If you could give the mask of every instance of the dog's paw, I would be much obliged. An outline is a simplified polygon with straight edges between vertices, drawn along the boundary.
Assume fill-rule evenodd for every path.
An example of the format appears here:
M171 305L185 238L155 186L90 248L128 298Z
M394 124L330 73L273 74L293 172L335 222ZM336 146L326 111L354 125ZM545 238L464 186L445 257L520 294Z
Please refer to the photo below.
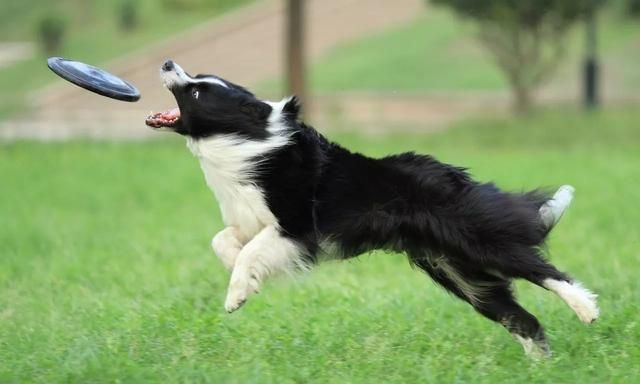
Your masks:
M211 247L223 264L227 270L232 270L234 266L237 257L242 248L242 244L234 234L234 228L228 227L214 236L211 241Z
M246 293L238 291L229 292L225 301L224 307L226 312L231 313L235 311L241 307L246 301L247 297Z
M524 350L525 355L529 358L537 361L549 358L553 355L548 344L545 339L539 340L535 340L529 337L524 337L514 333L513 335L516 339L522 346Z
M226 311L230 313L235 311L243 305L251 294L258 292L258 280L247 274L240 273L235 269L232 275L227 294L224 306Z

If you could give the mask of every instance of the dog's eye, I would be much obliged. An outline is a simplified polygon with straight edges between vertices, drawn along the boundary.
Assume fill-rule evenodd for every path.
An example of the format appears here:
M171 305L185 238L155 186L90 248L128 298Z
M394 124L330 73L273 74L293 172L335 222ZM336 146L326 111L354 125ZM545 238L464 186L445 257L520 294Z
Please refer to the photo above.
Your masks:
M199 95L199 91L197 89L193 89L192 92L192 97L196 99L198 99Z

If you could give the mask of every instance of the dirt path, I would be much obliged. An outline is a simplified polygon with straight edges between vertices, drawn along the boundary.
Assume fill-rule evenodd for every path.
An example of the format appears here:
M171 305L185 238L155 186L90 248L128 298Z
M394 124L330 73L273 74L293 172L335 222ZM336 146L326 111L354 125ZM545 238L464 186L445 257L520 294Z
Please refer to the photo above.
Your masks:
M143 126L143 118L152 110L164 109L175 104L171 96L159 85L158 66L168 58L172 58L193 73L211 72L239 83L251 86L263 80L277 76L283 69L284 0L267 0L242 8L140 52L106 65L109 70L135 84L143 95L138 103L123 103L95 95L61 81L34 96L32 112L27 119L10 121L0 125L0 137L18 137L63 138L72 136L144 138L152 133ZM308 0L307 11L308 60L314 60L341 43L413 20L425 11L424 0Z
M35 53L35 48L33 43L29 42L0 42L0 68L11 65L22 60L32 57Z

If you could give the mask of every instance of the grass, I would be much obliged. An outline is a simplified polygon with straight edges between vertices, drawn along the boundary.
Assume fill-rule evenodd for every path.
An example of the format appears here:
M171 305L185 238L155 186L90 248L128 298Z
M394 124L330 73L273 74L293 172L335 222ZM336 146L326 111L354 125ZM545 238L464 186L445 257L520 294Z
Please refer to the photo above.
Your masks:
M577 187L577 199L550 239L551 260L600 294L602 317L594 326L583 326L563 303L551 294L525 283L518 284L520 301L544 322L555 354L548 361L534 362L525 359L519 345L500 327L478 316L465 304L448 296L417 271L411 270L402 255L374 253L349 262L324 264L311 273L292 279L273 279L237 313L228 316L222 308L228 276L209 248L209 240L222 226L215 203L196 163L179 138L133 143L79 141L55 144L25 142L1 144L0 149L0 296L0 382L216 382L356 382L442 382L621 383L640 378L637 309L640 298L638 236L640 213L633 205L640 197L634 178L640 165L638 111L622 110L586 115L564 109L524 120L467 121L448 131L430 136L400 135L369 137L353 134L332 135L345 145L374 156L408 150L432 153L443 160L469 166L478 179L492 179L510 190L568 183Z
M312 89L325 92L331 92L348 90L365 91L407 92L459 92L507 90L509 84L488 53L476 38L476 28L474 23L457 18L450 11L432 6L414 22L396 27L358 40L346 42L334 49L325 56L310 65L309 82ZM640 38L640 24L622 18L618 12L608 10L599 16L598 44L603 66L603 72L613 83L607 85L607 92L635 92L640 86L640 72L637 65L640 55L638 45ZM577 89L584 48L584 33L582 24L578 24L570 35L565 56L556 74L547 84L560 90L570 86ZM282 79L265 82L261 87L270 90L281 88Z
M118 27L118 11L122 1L101 0L89 2L84 0L51 1L47 0L29 0L17 2L3 2L0 6L0 17L7 22L0 24L0 40L10 39L31 40L36 38L37 22L42 15L50 13L63 15L68 24L67 36L61 52L56 55L71 58L96 65L139 49L180 32L230 9L246 3L251 0L218 0L205 7L177 10L165 5L172 2L195 3L199 0L190 1L168 0L163 1L149 0L137 0L139 11L139 25L134 31L124 32ZM0 119L24 110L28 93L57 78L46 68L46 55L39 51L36 56L8 67L0 69Z
M339 45L319 60L312 63L309 68L309 83L312 90L319 91L402 91L496 90L505 88L506 84L499 70L472 38L473 26L461 21L448 12L440 10L430 10L415 21L353 41L349 41ZM279 78L265 82L258 86L267 91L282 88L283 80Z
M499 70L479 46L471 38L473 31L473 26L454 18L450 13L439 10L430 10L415 22L356 41L345 43L334 50L326 57L311 66L310 83L313 88L323 91L358 90L370 90L393 91L492 90L504 88L506 84Z

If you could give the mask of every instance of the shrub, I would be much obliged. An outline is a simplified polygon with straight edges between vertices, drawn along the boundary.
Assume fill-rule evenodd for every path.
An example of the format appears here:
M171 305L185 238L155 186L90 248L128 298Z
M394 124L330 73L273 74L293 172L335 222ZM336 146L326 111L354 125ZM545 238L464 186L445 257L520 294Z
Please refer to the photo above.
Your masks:
M526 111L531 107L533 91L553 73L566 47L566 38L570 27L590 12L594 11L604 0L430 0L435 4L446 6L453 9L457 13L478 23L479 27L479 38L493 56L509 82L514 96L514 104L517 111Z
M626 5L626 11L629 16L636 18L640 18L640 0L627 0Z
M181 11L198 10L206 8L211 9L222 10L227 8L233 5L240 0L162 0L162 3L166 8L177 11Z
M138 26L139 22L139 2L136 0L123 0L120 5L119 12L119 25L122 30L126 31L130 31L134 29Z
M180 11L189 10L193 10L201 8L207 5L208 1L206 0L162 0L163 5L167 8L174 10Z
M39 19L37 27L38 36L41 45L44 51L48 56L59 52L62 48L67 26L67 21L62 16L55 14L48 14Z

